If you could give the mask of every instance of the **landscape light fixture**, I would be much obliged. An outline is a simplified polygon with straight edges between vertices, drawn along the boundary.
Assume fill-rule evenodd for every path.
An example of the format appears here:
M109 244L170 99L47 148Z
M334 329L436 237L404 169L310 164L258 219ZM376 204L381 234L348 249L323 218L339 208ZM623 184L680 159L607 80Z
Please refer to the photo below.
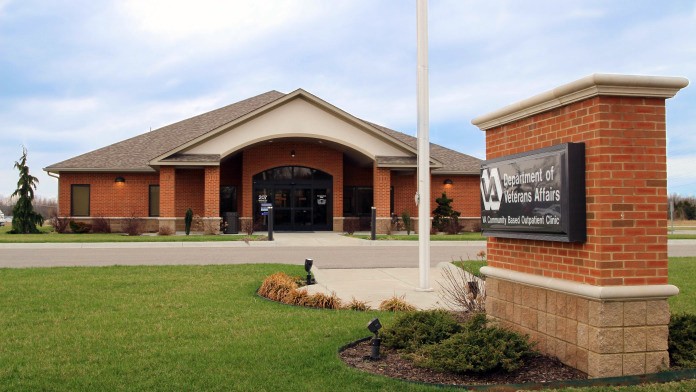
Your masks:
M293 159L296 155L296 153L294 149L292 150L291 150L290 154Z
M315 281L312 276L311 271L311 269L313 265L313 259L307 258L309 259L305 259L304 267L306 272L307 272L306 283L307 285L311 285L315 283Z
M367 327L370 332L374 334L374 336L370 343L371 347L371 352L369 358L371 360L380 360L380 350L381 340L378 336L378 332L382 327L382 326L378 318L374 318L368 323Z
M454 182L450 179L448 178L443 181L444 186L445 185L452 185L453 183Z
M121 176L119 176L115 178L114 182L119 183L125 183L125 178Z

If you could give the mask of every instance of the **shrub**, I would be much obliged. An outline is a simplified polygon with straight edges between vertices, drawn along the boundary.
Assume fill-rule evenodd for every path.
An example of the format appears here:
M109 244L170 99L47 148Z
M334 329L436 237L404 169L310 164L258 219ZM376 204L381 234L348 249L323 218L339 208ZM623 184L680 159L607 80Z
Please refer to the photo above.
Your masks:
M345 306L346 309L354 310L359 311L366 311L371 310L371 308L366 301L361 301L354 298L352 298L352 300L347 304Z
M175 233L174 229L170 226L161 226L158 231L158 235L163 236L167 236L174 235Z
M346 218L344 221L344 231L349 235L353 235L359 228L359 219L351 218Z
M669 329L668 349L671 366L686 368L696 368L696 315L692 314L680 314L676 315L672 315L670 320Z
M443 310L430 310L426 311L405 313L396 319L393 326L385 329L382 335L383 341L386 346L398 349L404 349L409 352L412 352L424 345L436 343L441 341L460 331L461 327L451 313Z
M189 208L186 210L184 222L185 224L185 234L188 236L190 234L192 222L193 222L193 212L191 208Z
M298 288L295 278L292 277L282 272L278 272L269 276L263 281L261 286L258 291L258 294L272 300L282 302L284 297L291 291Z
M245 220L241 222L241 230L248 236L252 236L255 231L260 231L263 225L262 221L260 220L259 220L255 222L251 220Z
M407 231L407 235L410 235L411 231L413 230L412 225L412 221L410 216L408 212L404 211L401 215L405 230Z
M412 305L405 301L404 296L398 297L394 296L381 302L379 306L379 310L396 312L400 311L409 312L417 310L415 306Z
M135 216L130 216L132 217L123 219L122 224L122 231L130 236L140 236L143 232L143 220Z
M73 233L78 234L88 233L92 229L91 225L83 222L76 222L71 220L69 223L70 228Z
M462 231L469 232L481 232L481 224L479 220L478 220L466 219L468 220L464 220L462 225L461 226Z
M108 220L103 217L98 217L93 219L92 224L92 232L95 233L110 233L112 232L111 228L110 223Z
M53 210L49 219L51 225L56 232L62 234L67 232L68 230L70 220L67 218L58 216L57 210Z
M454 216L444 222L444 230L447 234L452 235L458 234L461 230L457 216Z
M467 263L461 260L457 268L451 267L442 269L442 280L437 283L441 286L440 296L445 304L454 311L465 311L474 313L481 312L485 312L486 292L485 285L485 281L478 276L478 268L471 262Z
M458 229L458 223L456 222L461 214L450 206L453 200L453 199L448 198L445 192L443 192L441 197L436 199L437 206L435 210L433 210L433 220L432 225L440 231L445 231ZM456 226L448 230L448 226L451 225L453 220L455 220Z
M527 337L496 326L486 327L485 315L479 314L466 323L461 331L440 342L422 347L412 356L416 365L438 371L461 373L484 373L501 369L510 372L519 369L523 364L524 359L534 353L532 346Z

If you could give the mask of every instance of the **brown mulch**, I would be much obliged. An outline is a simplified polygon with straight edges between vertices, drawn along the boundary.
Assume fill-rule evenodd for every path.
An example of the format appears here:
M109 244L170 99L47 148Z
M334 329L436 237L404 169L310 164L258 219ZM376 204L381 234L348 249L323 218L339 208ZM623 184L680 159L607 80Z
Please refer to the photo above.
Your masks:
M535 356L526 360L522 368L512 373L502 371L480 375L468 375L436 372L432 370L417 367L395 350L381 346L381 360L373 361L368 359L371 349L369 340L348 348L339 353L340 358L346 363L351 366L364 371L389 377L418 382L448 385L512 384L587 379L587 375L579 370L566 366L556 359L541 355Z

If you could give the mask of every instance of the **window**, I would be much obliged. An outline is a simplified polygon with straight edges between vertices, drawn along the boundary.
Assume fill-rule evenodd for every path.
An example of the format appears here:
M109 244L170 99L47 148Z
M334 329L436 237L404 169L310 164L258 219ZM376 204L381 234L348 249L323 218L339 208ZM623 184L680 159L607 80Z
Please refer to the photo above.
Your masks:
M160 185L149 185L149 217L158 217L160 214Z
M371 208L373 205L373 187L365 187L349 186L344 188L344 216L369 216L371 213Z
M80 184L71 185L71 216L90 216L90 185Z

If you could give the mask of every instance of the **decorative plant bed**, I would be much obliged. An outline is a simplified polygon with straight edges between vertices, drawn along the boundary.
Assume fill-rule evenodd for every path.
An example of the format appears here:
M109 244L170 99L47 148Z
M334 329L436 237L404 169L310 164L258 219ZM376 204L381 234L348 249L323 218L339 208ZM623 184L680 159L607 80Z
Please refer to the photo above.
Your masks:
M413 382L417 382L446 385L472 385L533 383L587 379L587 375L579 370L566 366L556 359L545 356L538 355L527 360L522 368L512 373L502 371L480 375L463 375L451 373L443 373L415 366L412 361L405 359L398 351L383 346L381 350L381 360L373 361L368 359L371 349L369 337L345 346L339 353L340 358L348 365L367 372L405 380Z

